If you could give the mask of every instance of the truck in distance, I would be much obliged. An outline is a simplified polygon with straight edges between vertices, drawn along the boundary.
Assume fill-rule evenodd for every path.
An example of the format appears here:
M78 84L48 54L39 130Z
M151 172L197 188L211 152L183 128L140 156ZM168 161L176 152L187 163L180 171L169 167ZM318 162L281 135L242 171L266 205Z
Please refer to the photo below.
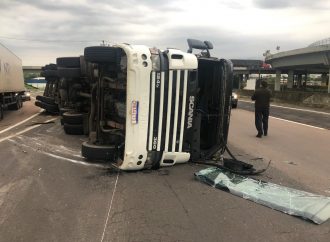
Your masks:
M22 95L23 95L25 90L24 83L22 64L21 58L19 58L12 52L4 46L5 45L0 44L0 120L3 119L5 109L11 109L16 110L20 109L23 105Z

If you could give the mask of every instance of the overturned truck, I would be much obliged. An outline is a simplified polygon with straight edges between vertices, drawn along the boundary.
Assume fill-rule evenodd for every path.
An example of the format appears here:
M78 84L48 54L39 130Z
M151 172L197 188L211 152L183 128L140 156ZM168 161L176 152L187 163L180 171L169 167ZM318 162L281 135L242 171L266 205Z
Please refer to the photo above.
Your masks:
M97 160L108 161L114 166L124 170L134 170L155 168L163 166L171 166L178 163L211 158L218 150L223 154L227 142L231 105L232 79L232 65L230 61L216 58L210 56L209 49L213 48L211 43L188 39L190 54L174 49L161 50L139 45L120 44L109 47L105 46L87 47L84 52L85 61L92 64L94 79L90 83L90 105L88 122L89 128L89 141L82 143L82 155L89 160ZM192 54L192 49L198 49L202 52L196 55Z

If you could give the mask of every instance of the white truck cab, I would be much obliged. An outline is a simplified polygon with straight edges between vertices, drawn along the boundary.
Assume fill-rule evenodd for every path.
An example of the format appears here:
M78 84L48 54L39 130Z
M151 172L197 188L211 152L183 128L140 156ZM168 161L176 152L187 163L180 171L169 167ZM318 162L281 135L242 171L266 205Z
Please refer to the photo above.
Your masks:
M89 141L82 144L82 155L90 160L97 160L108 161L113 165L123 170L137 170L161 167L187 162L192 159L201 159L221 149L227 138L230 108L226 110L226 101L230 104L231 90L229 95L227 89L231 89L231 77L232 69L230 63L216 58L197 58L194 54L175 49L161 50L140 45L119 44L109 47L105 46L89 47L85 48L85 60L95 64L95 73L98 73L98 81L93 84L91 101ZM203 66L204 70L198 67Z

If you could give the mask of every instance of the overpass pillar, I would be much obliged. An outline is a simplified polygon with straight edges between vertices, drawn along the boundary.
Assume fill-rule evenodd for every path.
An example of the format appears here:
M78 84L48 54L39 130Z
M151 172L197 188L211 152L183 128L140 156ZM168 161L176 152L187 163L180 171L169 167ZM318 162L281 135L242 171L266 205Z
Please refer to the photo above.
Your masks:
M302 74L298 74L297 77L297 87L300 88L301 88L302 84Z
M276 91L280 91L280 87L281 75L281 70L276 70L275 86L274 89Z
M292 89L294 80L294 72L293 70L289 70L288 73L288 77L287 88L288 88Z
M239 89L240 89L244 81L244 75L242 74L240 74L239 77L238 81L239 79Z
M307 82L309 78L309 74L307 72L305 75L303 86L305 88L307 86Z

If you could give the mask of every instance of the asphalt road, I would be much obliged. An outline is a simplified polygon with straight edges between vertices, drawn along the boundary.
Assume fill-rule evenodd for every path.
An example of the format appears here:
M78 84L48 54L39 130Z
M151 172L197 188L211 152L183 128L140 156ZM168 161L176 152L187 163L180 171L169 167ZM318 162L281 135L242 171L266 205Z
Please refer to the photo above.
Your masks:
M277 105L271 105L270 110L270 114L271 116L292 121L305 124L323 128L330 130L330 113L326 112L315 111L310 109L303 109L299 108L285 107ZM249 101L245 100L240 100L238 103L238 108L249 111L254 112L254 102Z
M18 110L5 110L4 112L4 116L3 120L0 121L0 138L1 136L1 131L6 129L11 126L31 117L31 116L40 112L42 110L41 109L33 104L35 100L33 96L30 101L23 102L23 108L22 108Z
M213 188L195 180L193 174L204 166L188 164L150 172L117 172L103 164L88 163L80 156L80 146L82 141L86 140L86 136L69 136L64 134L58 118L45 114L41 114L23 124L0 134L0 241L329 241L330 233L330 220L321 225L315 225L310 222L284 214ZM264 162L258 159L250 161L255 165L263 167L270 158L272 166L259 178L292 187L327 195L330 189L329 166L327 143L330 139L329 130L322 130L274 119L270 120L269 137L260 139L256 139L253 123L254 113L237 109L232 112L229 142L229 146L236 155L245 161L251 158L264 157ZM53 119L54 123L40 124ZM26 111L33 113L25 104Z

